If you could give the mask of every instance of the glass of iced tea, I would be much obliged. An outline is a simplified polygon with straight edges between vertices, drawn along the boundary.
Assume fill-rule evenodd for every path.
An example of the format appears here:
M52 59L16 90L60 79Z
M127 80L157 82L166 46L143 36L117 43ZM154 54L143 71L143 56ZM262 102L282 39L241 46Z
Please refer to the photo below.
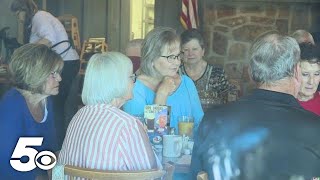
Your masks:
M193 137L194 118L191 116L179 116L178 119L179 123L178 121L178 129L179 135L185 135L191 137Z

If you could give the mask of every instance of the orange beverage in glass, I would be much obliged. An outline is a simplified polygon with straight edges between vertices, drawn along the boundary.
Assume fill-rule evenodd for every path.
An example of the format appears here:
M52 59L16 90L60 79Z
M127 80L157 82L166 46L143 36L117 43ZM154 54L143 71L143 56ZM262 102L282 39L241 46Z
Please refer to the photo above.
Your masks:
M193 133L194 121L192 116L180 116L179 118L178 127L179 135L185 135L191 137L193 136Z

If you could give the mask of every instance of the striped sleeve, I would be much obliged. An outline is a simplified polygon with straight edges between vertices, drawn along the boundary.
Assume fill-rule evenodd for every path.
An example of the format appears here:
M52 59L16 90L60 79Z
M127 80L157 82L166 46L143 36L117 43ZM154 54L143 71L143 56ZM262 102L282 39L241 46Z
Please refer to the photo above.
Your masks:
M147 154L148 150L145 145L142 134L140 134L139 127L136 121L133 117L117 108L101 104L103 105L87 106L81 109L74 117L70 123L64 143L59 156L58 161L63 164L67 164L80 167L104 170L116 170L120 171L131 170L137 170L150 169L152 162Z
M120 137L119 148L125 164L129 170L136 170L151 169L151 165L143 140L136 123L134 121L134 124L131 123L127 126L122 129L122 133L120 133Z

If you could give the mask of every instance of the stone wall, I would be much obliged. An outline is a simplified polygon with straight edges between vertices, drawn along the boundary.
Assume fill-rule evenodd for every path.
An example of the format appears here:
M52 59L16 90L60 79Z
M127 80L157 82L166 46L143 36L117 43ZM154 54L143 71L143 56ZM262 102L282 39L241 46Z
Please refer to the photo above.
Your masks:
M246 94L255 86L250 80L248 73L248 65L249 61L248 56L248 52L253 41L260 36L270 32L278 32L282 34L289 34L298 29L305 29L311 31L312 28L317 27L313 25L319 21L320 13L319 3L315 2L301 3L291 3L287 2L283 3L261 2L244 2L220 1L206 0L204 7L203 26L204 32L204 36L206 40L206 54L207 60L211 63L218 64L223 66L229 78L239 84L242 94Z

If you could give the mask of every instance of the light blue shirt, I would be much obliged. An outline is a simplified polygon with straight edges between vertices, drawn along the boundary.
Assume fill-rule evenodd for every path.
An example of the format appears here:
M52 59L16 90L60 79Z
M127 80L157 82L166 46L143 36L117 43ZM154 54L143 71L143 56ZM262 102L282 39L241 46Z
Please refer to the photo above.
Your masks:
M181 78L181 82L179 86L175 92L169 96L168 96L166 105L171 106L171 113L170 126L178 130L178 116L194 116L194 126L196 130L204 115L196 88L193 82L188 76L182 75ZM154 104L155 92L148 87L143 84L140 80L137 80L133 89L133 93L134 97L126 103L123 107L124 111L130 114L135 116L139 116L143 115L144 111L144 105L150 105Z

